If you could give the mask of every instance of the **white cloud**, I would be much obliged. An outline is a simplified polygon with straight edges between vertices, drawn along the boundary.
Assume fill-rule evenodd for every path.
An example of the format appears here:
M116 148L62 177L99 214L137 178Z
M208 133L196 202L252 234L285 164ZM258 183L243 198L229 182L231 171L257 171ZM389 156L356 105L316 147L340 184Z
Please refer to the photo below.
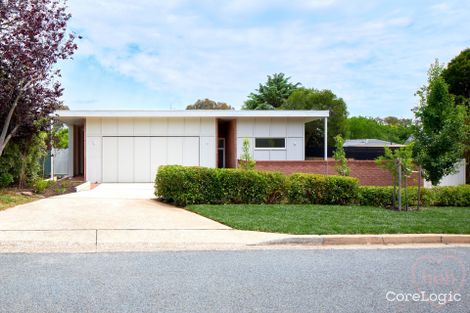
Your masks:
M372 109L378 111L380 105L387 106L379 110L385 114L409 115L408 109L413 106L413 91L421 84L420 77L425 79L426 67L436 57L447 58L457 53L465 34L458 32L441 37L438 25L420 16L420 11L385 10L377 16L374 0L363 6L369 9L363 12L360 7L346 2L294 0L289 2L289 10L298 12L287 18L255 23L245 15L254 15L266 9L266 0L235 0L226 5L212 1L201 1L196 9L191 1L154 1L146 0L129 2L78 0L72 0L69 6L73 15L72 26L84 36L77 57L93 57L105 68L130 77L159 92L171 92L179 95L183 105L207 96L239 107L248 94L270 73L284 72L308 86L331 89L346 100L352 112L364 114ZM270 9L282 9L286 1L270 1ZM453 23L459 24L460 15ZM235 19L237 15L247 18Z

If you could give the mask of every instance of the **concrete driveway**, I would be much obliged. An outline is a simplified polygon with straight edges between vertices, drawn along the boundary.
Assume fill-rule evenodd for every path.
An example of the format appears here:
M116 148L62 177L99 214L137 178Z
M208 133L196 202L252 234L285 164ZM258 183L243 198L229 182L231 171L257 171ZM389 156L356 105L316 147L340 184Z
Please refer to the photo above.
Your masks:
M102 184L90 191L68 194L44 199L23 205L0 212L0 230L33 230L112 229L228 229L228 227L185 210L156 201L153 192L153 184Z
M265 241L285 238L287 235L234 230L224 225L185 210L156 201L153 191L153 184L101 184L93 190L48 198L0 211L0 251L27 251L31 250L46 251L70 251L123 250L139 250L156 247L170 249L235 245L240 246L254 244Z

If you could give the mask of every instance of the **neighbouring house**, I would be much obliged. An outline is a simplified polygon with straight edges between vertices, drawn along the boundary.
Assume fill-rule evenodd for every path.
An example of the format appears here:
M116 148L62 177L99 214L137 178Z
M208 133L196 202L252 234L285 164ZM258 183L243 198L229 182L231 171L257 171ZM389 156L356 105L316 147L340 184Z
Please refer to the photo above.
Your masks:
M385 146L393 150L405 146L404 144L400 144L389 141L386 141L378 139L349 139L345 141L343 146L348 159L363 160L374 160L383 155L385 151Z
M258 161L281 162L305 161L305 123L322 118L326 129L329 111L299 111L279 110L257 111L207 110L166 111L148 110L92 110L72 111L55 111L55 117L69 126L69 147L68 176L85 176L85 180L92 182L153 182L159 165L174 164L213 167L236 167L241 153L243 139L248 137L254 159ZM324 157L326 161L327 134L325 134L324 145Z

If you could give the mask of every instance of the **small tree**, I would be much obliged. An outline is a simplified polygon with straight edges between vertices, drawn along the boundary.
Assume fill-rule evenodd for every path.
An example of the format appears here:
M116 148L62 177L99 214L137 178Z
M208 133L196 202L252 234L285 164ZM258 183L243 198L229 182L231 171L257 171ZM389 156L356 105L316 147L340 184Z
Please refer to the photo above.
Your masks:
M407 178L411 175L413 167L413 157L412 159L413 144L412 144L393 150L388 147L384 147L384 155L377 158L376 163L378 166L387 170L390 172L394 180L394 188L393 193L392 204L393 208L396 208L395 205L397 197L401 197L401 187L403 180L405 183L405 189L406 187ZM408 208L407 199L407 193L406 196L405 207ZM397 209L401 209L401 205L399 205ZM398 193L396 191L398 185ZM405 191L406 194L406 188Z
M431 66L428 72L428 84L422 87L417 93L420 98L420 102L415 112L417 120L414 135L415 140L414 151L414 156L418 164L422 166L424 177L432 182L433 185L437 185L443 176L454 173L457 162L463 157L464 141L467 136L465 122L465 109L461 106L455 106L453 96L449 93L447 84L442 76L443 67L437 61Z
M349 176L350 172L350 170L347 164L347 160L345 152L343 147L344 143L344 140L341 135L337 135L335 138L336 145L335 146L335 151L333 155L333 156L337 163L336 164L336 170L339 175L344 176Z
M242 153L240 157L240 168L246 170L252 170L255 168L256 162L253 158L250 151L250 143L248 138L244 138L243 143L242 149Z

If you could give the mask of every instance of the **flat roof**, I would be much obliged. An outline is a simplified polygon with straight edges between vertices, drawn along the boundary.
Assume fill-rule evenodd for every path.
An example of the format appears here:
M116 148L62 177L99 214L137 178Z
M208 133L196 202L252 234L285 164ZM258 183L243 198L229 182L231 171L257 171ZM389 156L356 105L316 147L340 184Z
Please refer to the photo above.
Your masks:
M314 120L318 118L322 118L329 117L329 110L58 110L53 113L52 116L56 116L60 120L67 123L76 123L81 120L90 117L134 117L138 118L151 117L205 117L228 118L233 117L259 117L300 118L304 118L308 121Z
M386 141L377 139L369 139L363 138L365 139L351 139L345 140L343 147L384 147L386 146L391 147L401 147L406 145L395 143L390 141Z

